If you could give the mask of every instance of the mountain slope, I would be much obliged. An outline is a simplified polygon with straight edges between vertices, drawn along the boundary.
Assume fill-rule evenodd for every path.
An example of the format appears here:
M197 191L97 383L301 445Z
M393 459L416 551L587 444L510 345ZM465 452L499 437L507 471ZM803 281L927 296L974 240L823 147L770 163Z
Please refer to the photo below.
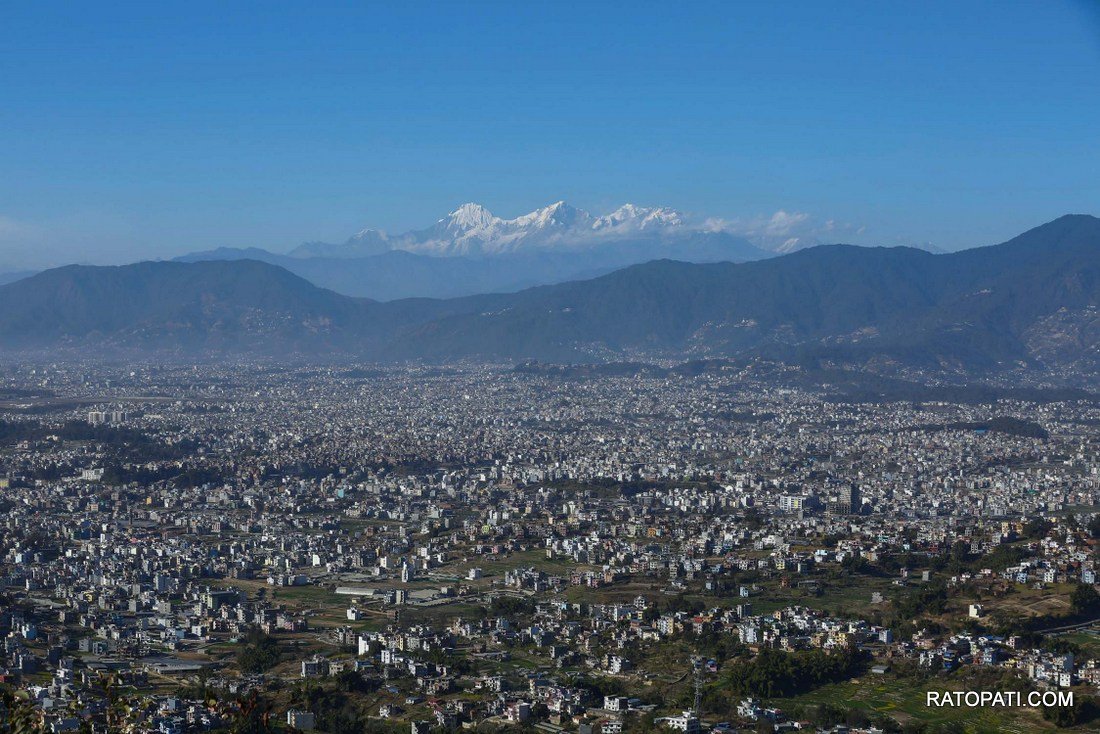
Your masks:
M593 277L633 264L665 258L694 262L747 261L770 257L773 253L758 248L739 236L689 225L682 214L666 207L640 207L627 204L607 215L595 216L560 201L512 219L500 219L479 204L463 204L428 228L392 235L373 229L364 229L340 245L310 241L283 255L256 248L223 248L181 256L178 261L254 259L277 264L320 286L351 296L388 300L410 297L455 297L487 292L513 292L528 287Z
M1100 364L1100 219L1072 215L1044 225L1001 245L939 256L911 248L816 247L752 263L694 264L664 260L628 267L593 279L533 288L519 292L446 299L406 299L381 303L347 297L317 287L277 266L255 261L139 264L114 268L66 267L0 287L0 347L105 345L156 350L322 354L339 353L380 360L526 359L596 361L642 355L702 357L754 354L819 363L886 364L956 370L1001 370L1018 366L1096 372Z
M785 256L753 263L698 265L663 261L632 267L592 280L519 292L494 309L455 315L399 334L391 348L397 357L426 356L439 359L478 355L582 360L643 351L690 355L726 355L755 351L785 358L841 359L862 362L884 360L925 367L1006 367L1018 361L1039 365L1096 360L1096 310L1100 303L1100 220L1090 216L1065 217L1000 245L942 256L908 248L815 247Z
M0 288L0 338L7 347L100 343L144 348L221 349L232 351L275 351L291 346L337 347L348 343L349 329L365 304L318 288L283 269L264 263L245 260L233 262L207 262L197 263L147 262L115 267L71 266L50 270Z
M385 300L421 297L450 298L489 292L513 292L535 286L597 276L635 262L634 256L645 258L645 252L623 258L613 251L601 252L598 257L582 258L563 253L516 254L494 258L436 257L397 250L356 258L321 257L297 258L252 248L240 249L223 248L216 250L194 253L175 259L179 262L226 261L248 259L260 260L286 269L318 286L349 296Z
M278 265L320 286L346 295L383 300L428 296L442 298L457 297L488 292L513 292L530 287L598 276L629 265L666 258L695 262L741 261L760 258L762 254L736 248L736 239L719 233L695 232L674 240L656 237L640 240L609 241L600 247L581 252L546 250L507 253L494 256L434 256L397 249L359 257L320 256L296 257L275 254L256 248L226 248L189 254L176 259L181 262L253 259ZM320 246L319 252L328 252L327 246Z
M12 283L35 274L36 271L27 270L29 271L12 271L0 273L0 285L5 285L9 283Z
M528 290L509 297L500 309L451 317L442 329L436 322L401 337L400 356L488 355L559 358L571 352L596 356L633 349L670 350L688 354L733 353L772 342L793 343L815 337L852 332L899 314L927 308L935 303L936 285L926 281L918 264L932 256L917 250L890 250L835 246L814 249L759 263L697 265L665 260L631 267L596 279Z

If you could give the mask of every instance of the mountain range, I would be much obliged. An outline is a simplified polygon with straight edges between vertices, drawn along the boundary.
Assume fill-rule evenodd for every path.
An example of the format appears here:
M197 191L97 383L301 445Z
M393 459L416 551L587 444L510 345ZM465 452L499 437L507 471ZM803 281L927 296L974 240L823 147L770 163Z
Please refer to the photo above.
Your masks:
M372 229L364 229L341 244L307 242L283 255L259 248L225 248L189 254L176 259L184 262L253 259L278 265L322 287L348 295L383 300L422 296L450 297L489 292L513 292L527 287L597 276L625 266L665 258L692 262L749 261L774 255L731 233L688 223L686 216L670 208L625 205L607 215L596 216L560 201L513 219L500 219L478 204L463 204L430 227L394 235Z
M343 244L305 243L289 253L296 257L350 257L371 255L397 250L444 257L467 256L495 256L542 251L585 251L625 240L663 240L671 255L678 243L702 231L699 227L689 226L683 213L664 207L643 207L627 204L606 215L596 216L560 201L512 219L501 219L476 202L463 204L428 228L391 236L379 230L366 229L356 234ZM753 248L750 253L756 256L763 254ZM734 248L747 244L739 241Z
M455 360L596 362L647 357L680 358L759 356L792 362L987 373L1025 368L1057 374L1096 375L1100 366L1100 218L1072 214L1031 230L1005 243L948 254L932 254L918 249L821 246L753 262L695 264L664 259L627 267L598 277L508 293L437 299L418 298L383 302L345 296L317 286L279 266L257 260L150 262L111 267L71 266L55 269L0 287L0 345L5 351L74 349L102 355L152 353L164 356L278 355L285 358L349 357L382 361L423 360L442 363Z

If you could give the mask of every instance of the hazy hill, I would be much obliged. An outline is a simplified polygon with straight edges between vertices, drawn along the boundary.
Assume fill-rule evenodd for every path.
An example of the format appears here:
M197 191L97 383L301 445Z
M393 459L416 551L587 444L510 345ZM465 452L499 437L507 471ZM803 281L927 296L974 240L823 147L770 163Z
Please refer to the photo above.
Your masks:
M327 348L359 347L344 340L364 304L317 287L283 269L265 263L245 261L200 263L148 262L112 267L70 266L49 270L0 288L0 338L7 347L56 345L117 346L157 349L202 349L273 352L290 347L312 345Z
M817 247L751 263L693 264L663 260L625 268L596 278L528 289L517 293L446 299L410 299L381 303L346 297L317 287L277 266L255 261L148 263L111 268L69 266L0 287L0 339L5 347L98 344L129 348L247 352L349 353L371 359L524 359L601 361L646 354L705 357L751 354L820 362L883 363L965 369L997 369L1020 364L1096 371L1100 334L1100 219L1068 215L1000 245L941 255L908 248Z
M318 285L347 295L385 300L412 297L446 298L490 292L513 292L529 287L597 276L630 265L663 258L693 262L746 261L770 257L773 253L755 247L745 239L726 232L710 231L686 222L682 214L666 207L639 207L628 204L607 215L597 216L560 202L511 219L500 219L478 204L465 204L427 228L394 235L366 228L343 243L308 242L283 255L256 248L225 248L189 254L176 259L186 261L254 259L279 265Z

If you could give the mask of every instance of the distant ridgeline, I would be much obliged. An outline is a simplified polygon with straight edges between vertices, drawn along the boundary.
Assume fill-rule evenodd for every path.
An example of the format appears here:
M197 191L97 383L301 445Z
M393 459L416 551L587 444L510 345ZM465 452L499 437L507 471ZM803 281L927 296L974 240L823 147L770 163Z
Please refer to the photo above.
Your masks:
M758 359L816 370L866 366L881 374L914 371L966 376L1027 371L1055 376L1060 384L1096 384L1100 363L1100 220L1088 215L1065 216L1000 245L938 255L915 249L821 246L753 262L694 264L660 259L593 278L505 293L442 299L420 298L381 302L345 296L317 286L279 266L254 260L140 263L118 267L66 266L0 287L0 348L5 353L74 354L84 358L153 355L160 359L198 360L238 357L312 361L346 359L386 362L554 362L572 365L559 371L562 378L590 374L681 374L732 367L715 361ZM843 384L850 377L840 370L834 392L878 400L876 392L897 393L895 384L879 389ZM653 367L653 361L684 363L674 368ZM548 370L529 363L523 370Z

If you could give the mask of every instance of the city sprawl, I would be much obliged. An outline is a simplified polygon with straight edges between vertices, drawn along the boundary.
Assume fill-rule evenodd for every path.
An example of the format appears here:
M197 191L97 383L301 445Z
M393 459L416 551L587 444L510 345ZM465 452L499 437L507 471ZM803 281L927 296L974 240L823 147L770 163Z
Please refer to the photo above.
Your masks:
M3 717L63 731L178 732L288 730L398 732L522 730L553 734L733 731L1037 731L1083 721L1100 686L1100 401L1041 389L968 399L875 399L780 377L798 370L758 362L697 370L575 376L539 369L233 365L169 366L42 363L5 366L0 373L0 676ZM927 707L928 691L1019 691L1008 700L1041 700L1048 691L1073 692L1073 706Z

